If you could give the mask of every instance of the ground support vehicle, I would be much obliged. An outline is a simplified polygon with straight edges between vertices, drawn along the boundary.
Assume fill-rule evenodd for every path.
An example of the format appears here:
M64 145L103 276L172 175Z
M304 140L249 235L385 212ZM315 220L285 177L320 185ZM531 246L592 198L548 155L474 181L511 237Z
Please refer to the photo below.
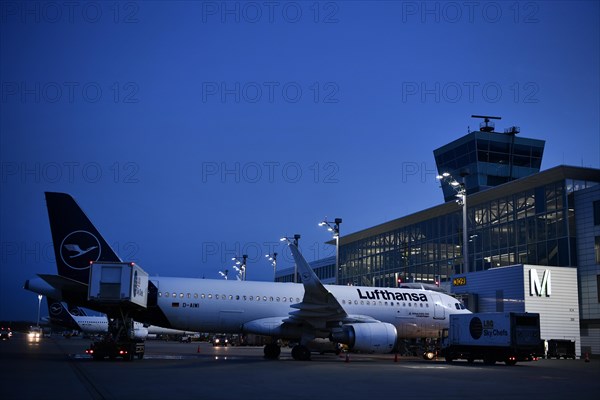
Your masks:
M529 313L500 312L494 313L457 314L450 316L449 328L442 331L441 355L449 362L458 359L465 359L469 362L482 359L485 364L492 365L499 361L504 362L508 365L514 365L519 361L530 361L536 359L544 354L544 344L540 337L540 316L536 313Z

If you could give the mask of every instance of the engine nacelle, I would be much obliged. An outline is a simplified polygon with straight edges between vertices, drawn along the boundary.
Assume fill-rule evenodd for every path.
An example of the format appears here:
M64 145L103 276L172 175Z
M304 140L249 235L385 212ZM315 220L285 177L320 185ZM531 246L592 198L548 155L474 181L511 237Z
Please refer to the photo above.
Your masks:
M147 338L148 334L148 328L144 327L136 327L133 331L133 338L136 339L140 339L144 340Z
M381 353L388 353L393 350L397 339L397 331L394 325L387 323L358 323L345 325L339 330L332 332L331 336L331 340L337 342L345 344L349 346L350 350L359 351Z

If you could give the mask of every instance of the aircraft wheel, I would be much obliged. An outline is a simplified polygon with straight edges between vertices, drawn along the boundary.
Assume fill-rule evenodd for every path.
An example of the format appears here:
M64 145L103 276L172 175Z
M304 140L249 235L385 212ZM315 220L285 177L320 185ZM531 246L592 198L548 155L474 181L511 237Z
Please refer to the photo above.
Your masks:
M292 356L295 360L300 361L306 361L310 360L311 356L310 350L305 346L301 345L298 345L293 347L292 352Z
M264 348L264 357L267 359L276 359L279 357L281 350L280 346L279 346L275 344L266 344Z

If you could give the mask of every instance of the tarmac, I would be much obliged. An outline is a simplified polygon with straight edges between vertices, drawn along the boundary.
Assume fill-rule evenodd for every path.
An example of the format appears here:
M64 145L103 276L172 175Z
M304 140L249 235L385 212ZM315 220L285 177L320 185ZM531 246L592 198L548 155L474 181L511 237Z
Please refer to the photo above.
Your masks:
M312 361L293 361L289 348L283 348L280 360L264 360L262 347L216 347L204 342L183 343L147 340L145 359L127 362L120 360L93 361L84 351L90 340L55 336L30 343L25 334L16 333L12 339L0 342L0 398L5 399L200 399L272 399L281 400L304 399L392 399L397 400L411 398L438 399L562 399L574 396L597 396L600 391L600 360L541 360L509 366L499 363L491 367L478 363L454 362L449 364L441 360L428 361L414 357L399 357L393 354L376 355L372 354L313 354Z

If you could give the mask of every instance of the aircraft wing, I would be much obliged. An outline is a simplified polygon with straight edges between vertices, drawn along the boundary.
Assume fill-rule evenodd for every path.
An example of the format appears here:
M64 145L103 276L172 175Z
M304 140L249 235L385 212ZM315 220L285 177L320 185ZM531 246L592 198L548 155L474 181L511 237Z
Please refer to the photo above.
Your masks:
M336 321L343 321L347 319L348 315L333 294L326 289L294 244L290 243L289 246L297 266L298 271L305 290L304 296L302 302L290 306L298 310L288 313L291 315L283 322L296 324L304 322L321 329L326 327L327 322Z

